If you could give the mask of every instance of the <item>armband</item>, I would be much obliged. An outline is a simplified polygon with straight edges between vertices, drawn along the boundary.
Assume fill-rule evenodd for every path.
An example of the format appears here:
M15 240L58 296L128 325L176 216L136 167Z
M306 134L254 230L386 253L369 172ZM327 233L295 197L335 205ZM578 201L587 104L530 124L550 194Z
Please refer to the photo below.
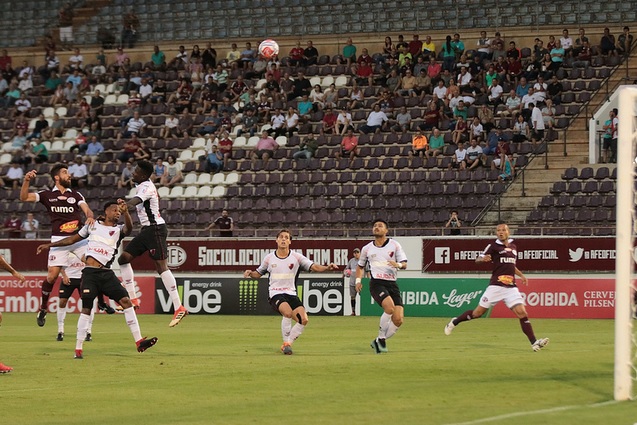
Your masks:
M361 278L356 278L355 281L356 285L361 284Z

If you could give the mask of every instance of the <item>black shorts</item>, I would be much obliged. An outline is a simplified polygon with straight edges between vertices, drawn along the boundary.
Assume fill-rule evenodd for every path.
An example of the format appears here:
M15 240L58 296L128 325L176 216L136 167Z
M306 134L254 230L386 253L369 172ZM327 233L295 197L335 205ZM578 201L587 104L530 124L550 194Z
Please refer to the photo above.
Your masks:
M280 313L279 308L282 303L286 303L290 305L291 309L294 310L299 307L303 307L302 303L298 296L289 294L277 294L268 300L273 309L278 313Z
M604 138L603 141L603 149L607 150L611 148L611 144L612 138Z
M105 295L109 298L118 302L123 298L128 297L128 293L114 273L111 269L103 268L85 267L82 272L82 282L81 297L83 306L92 306L94 300L100 293Z
M81 297L81 290L80 292L81 284L82 279L76 278L72 278L69 285L66 285L62 282L60 282L59 293L59 299L70 299L76 289L78 293Z
M154 260L163 260L167 258L167 228L165 224L155 225L142 227L141 231L133 239L126 247L124 251L136 257L141 255L148 251L150 256Z
M369 287L372 297L378 305L382 305L383 300L387 297L391 297L393 301L395 306L402 306L403 304L399 289L397 284L395 281L391 281L376 279L372 279L370 282Z

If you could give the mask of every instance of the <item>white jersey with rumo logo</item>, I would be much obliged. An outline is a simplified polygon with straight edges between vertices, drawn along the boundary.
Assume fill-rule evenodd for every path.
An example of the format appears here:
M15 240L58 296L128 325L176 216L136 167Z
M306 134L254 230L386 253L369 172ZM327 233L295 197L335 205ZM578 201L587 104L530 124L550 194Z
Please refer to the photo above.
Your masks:
M122 230L125 225L107 226L98 221L91 225L85 225L80 231L78 235L85 239L88 238L88 243L85 256L93 258L106 267L110 267L114 259L120 244L124 237Z
M295 251L290 251L289 255L284 258L278 257L275 252L270 253L265 256L261 264L256 270L261 276L269 272L269 296L271 299L274 295L281 294L285 294L296 295L296 280L300 271L309 271L313 263L310 259Z
M396 281L397 277L396 268L389 264L388 261L394 261L399 263L408 260L400 244L392 239L388 239L381 248L376 246L373 241L369 243L362 248L360 257L358 263L359 266L364 268L366 263L369 262L370 269L372 278L381 280Z
M136 205L137 214L141 225L146 226L162 224L165 224L165 220L161 217L159 207L159 196L155 186L149 179L137 185L135 196L143 201Z

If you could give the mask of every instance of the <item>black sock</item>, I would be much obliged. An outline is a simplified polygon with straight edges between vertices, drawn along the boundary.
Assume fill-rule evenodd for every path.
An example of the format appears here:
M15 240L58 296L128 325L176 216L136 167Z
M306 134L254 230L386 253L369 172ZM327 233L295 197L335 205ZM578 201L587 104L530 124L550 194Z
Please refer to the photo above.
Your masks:
M43 310L48 311L48 303L54 284L50 283L46 280L45 279L42 283L42 287L41 302L40 309Z

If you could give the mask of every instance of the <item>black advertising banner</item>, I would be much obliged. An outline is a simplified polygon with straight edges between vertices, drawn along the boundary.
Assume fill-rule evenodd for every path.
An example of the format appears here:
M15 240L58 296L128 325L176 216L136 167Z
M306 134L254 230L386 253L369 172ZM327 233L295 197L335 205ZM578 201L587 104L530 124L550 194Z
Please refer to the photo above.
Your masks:
M200 276L176 278L179 293L183 304L191 314L265 315L276 314L268 302L268 279L220 278ZM314 315L343 315L344 289L343 278L301 278L297 279L297 293L309 314ZM172 302L161 280L157 278L155 282L155 312L160 314L173 312Z

